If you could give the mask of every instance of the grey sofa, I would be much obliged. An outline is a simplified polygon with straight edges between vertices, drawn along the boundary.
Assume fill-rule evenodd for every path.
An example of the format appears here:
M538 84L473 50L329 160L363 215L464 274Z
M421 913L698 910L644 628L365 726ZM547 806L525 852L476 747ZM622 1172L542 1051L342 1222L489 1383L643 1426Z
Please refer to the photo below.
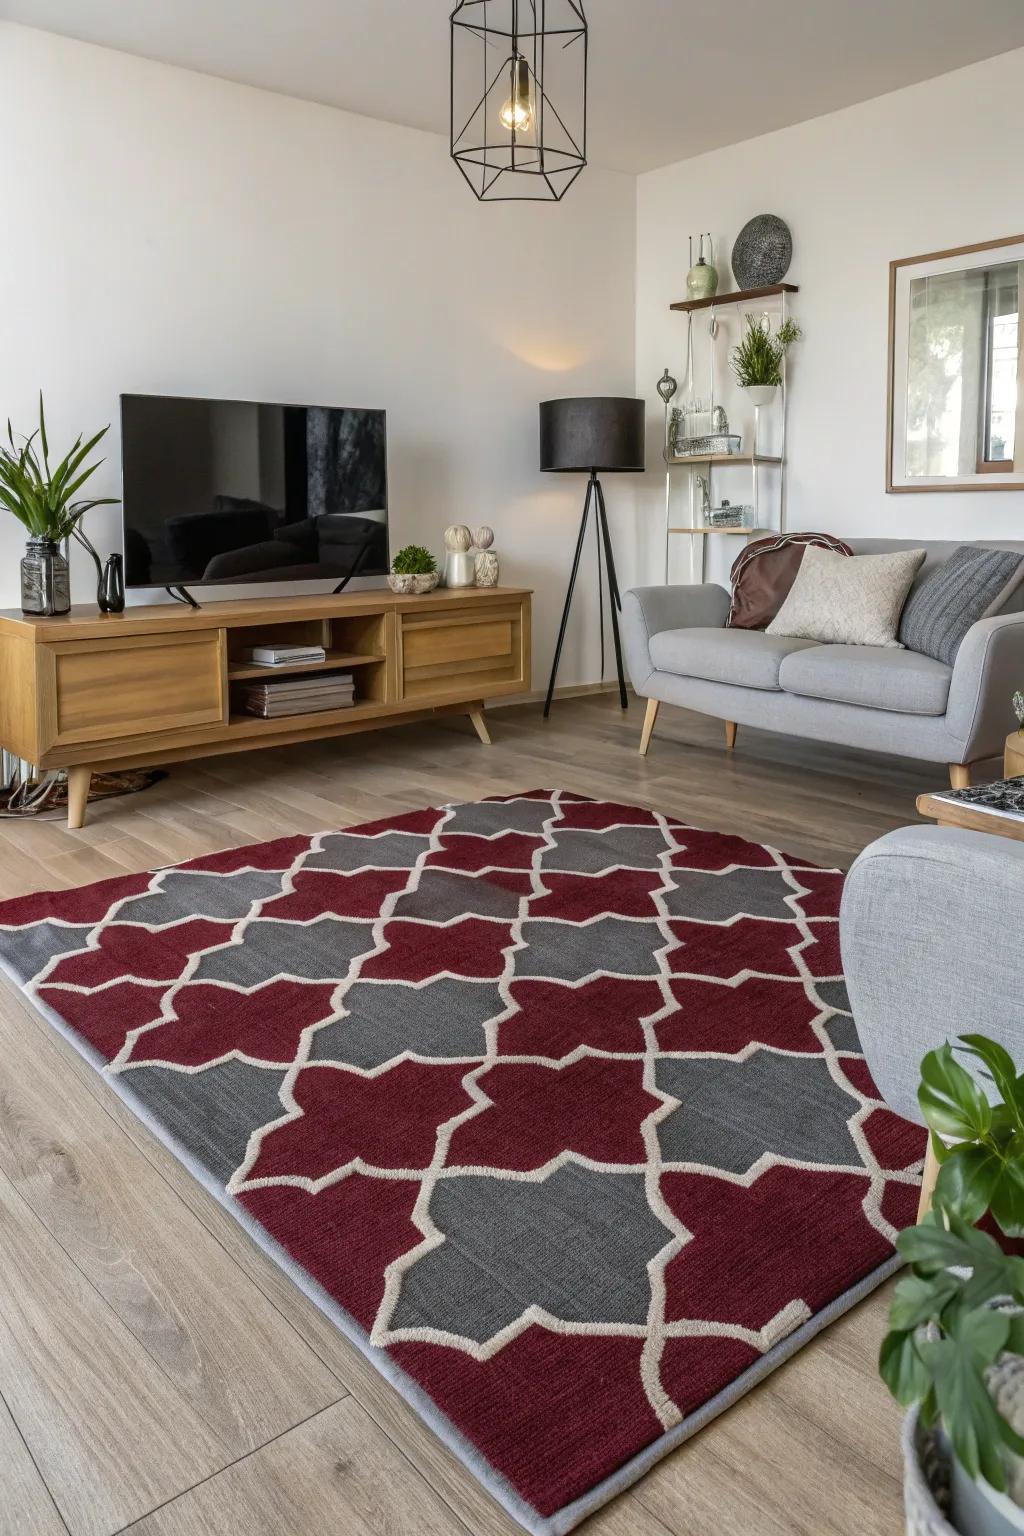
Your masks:
M923 1125L917 1098L921 1061L926 1052L961 1034L983 1033L1006 1047L1020 1064L1024 1057L1016 920L1024 905L1024 844L1001 836L955 828L914 825L886 835L863 851L849 870L840 910L840 942L851 1010L869 1068L883 1098L898 1113ZM926 1164L922 1209L927 1202L937 1168L930 1154Z
M662 701L725 719L727 747L734 744L737 724L751 725L803 737L948 764L953 785L969 783L970 763L1001 754L1005 737L1015 724L1010 697L1024 682L1024 589L1018 589L1002 614L976 622L963 641L953 667L906 649L822 644L726 627L730 594L718 584L635 588L623 597L623 638L628 667L637 693L649 701L639 750L646 753ZM855 555L924 547L927 553L918 582L965 541L848 540ZM1024 542L975 541L1024 554Z

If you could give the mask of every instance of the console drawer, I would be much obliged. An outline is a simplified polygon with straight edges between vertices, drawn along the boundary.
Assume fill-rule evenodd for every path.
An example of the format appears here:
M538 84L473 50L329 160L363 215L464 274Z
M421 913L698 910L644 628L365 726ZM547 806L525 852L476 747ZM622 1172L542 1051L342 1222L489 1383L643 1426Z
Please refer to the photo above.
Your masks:
M226 720L225 653L223 630L206 630L194 633L157 633L132 637L48 643L40 646L41 697L49 701L53 716L40 722L43 748L131 738Z
M525 683L524 614L521 604L497 604L481 613L479 605L471 612L403 614L401 634L401 695L404 701L457 696L472 699L498 693L520 691Z

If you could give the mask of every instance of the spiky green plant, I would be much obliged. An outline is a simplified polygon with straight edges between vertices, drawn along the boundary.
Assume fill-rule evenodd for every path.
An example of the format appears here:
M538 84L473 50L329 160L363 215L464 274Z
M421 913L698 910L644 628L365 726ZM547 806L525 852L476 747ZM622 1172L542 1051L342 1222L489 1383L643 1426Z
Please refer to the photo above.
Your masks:
M759 386L779 386L782 381L782 365L787 351L802 335L802 331L793 320L787 319L774 334L763 320L753 316L747 316L747 331L732 352L731 365L737 381L742 387Z
M103 461L85 465L85 460L110 428L106 426L83 444L81 434L56 468L51 470L42 393L39 394L39 427L18 446L9 419L7 425L8 444L0 443L0 504L20 521L31 536L60 542L71 535L82 517L93 507L114 503L116 498L106 497L75 501L75 495Z
M410 544L397 552L392 561L392 570L395 575L426 575L434 573L437 569L437 562L433 554L426 547Z

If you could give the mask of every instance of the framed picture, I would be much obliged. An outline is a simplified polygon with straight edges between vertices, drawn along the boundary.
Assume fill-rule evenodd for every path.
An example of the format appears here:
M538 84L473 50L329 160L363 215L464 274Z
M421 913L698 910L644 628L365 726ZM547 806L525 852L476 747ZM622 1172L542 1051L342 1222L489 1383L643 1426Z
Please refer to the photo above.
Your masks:
M1024 286L1024 235L897 260L890 264L886 489L892 493L963 490L1024 490L1024 410L1020 302Z

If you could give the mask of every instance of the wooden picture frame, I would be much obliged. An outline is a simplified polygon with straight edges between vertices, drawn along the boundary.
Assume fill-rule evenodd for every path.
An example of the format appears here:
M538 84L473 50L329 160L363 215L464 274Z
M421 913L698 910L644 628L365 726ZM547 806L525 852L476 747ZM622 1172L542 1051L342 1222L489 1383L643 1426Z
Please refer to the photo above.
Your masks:
M916 484L898 482L894 473L897 334L897 292L899 276L906 268L944 261L955 262L964 257L987 252L995 252L1016 246L1024 247L1024 233L894 260L889 263L886 428L886 493L905 494L1024 490L1024 478L1018 478L1024 471L1024 345L1020 346L1018 354L1018 385L1014 460L1010 472L1018 477L1011 480L997 479L990 463L978 465L975 478L929 478L926 483ZM1024 317L1019 322L1019 333L1024 335Z

